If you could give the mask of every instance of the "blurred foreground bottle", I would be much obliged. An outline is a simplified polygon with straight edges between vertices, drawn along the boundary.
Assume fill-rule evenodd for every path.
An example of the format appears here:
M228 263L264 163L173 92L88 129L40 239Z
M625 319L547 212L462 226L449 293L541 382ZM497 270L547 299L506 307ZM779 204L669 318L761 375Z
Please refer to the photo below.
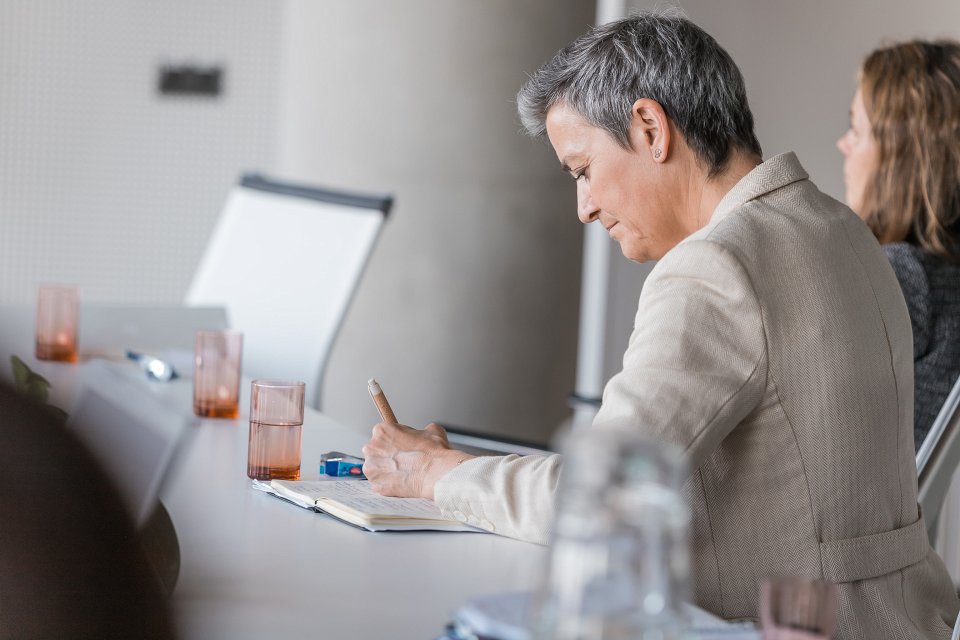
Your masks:
M548 568L536 598L534 617L535 637L541 640L669 640L685 638L687 626L681 607L689 598L690 547L689 535L690 511L680 492L685 475L679 450L640 437L634 430L593 428L571 434L562 448L565 454Z

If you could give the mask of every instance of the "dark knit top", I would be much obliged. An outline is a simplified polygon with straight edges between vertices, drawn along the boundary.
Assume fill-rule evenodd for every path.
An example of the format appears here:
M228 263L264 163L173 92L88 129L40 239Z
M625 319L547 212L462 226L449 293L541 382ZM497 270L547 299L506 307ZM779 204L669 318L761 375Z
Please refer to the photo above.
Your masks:
M914 430L915 446L919 448L960 373L960 264L949 262L909 243L898 242L883 247L904 293L913 328L915 373L915 417Z

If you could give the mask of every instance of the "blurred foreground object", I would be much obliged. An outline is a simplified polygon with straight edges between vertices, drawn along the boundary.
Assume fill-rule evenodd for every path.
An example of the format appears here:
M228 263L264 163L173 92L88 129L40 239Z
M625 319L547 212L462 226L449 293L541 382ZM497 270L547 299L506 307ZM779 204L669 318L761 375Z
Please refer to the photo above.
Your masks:
M0 384L0 433L4 443L0 450L0 540L0 638L173 638L174 634L169 605L143 551L136 531L117 491L83 445L51 415Z
M665 640L684 637L689 625L681 606L689 597L690 543L689 536L690 512L680 493L685 469L679 452L626 430L595 429L572 434L564 445L565 465L561 479L549 566L535 605L534 621L535 637L558 639L600 639Z

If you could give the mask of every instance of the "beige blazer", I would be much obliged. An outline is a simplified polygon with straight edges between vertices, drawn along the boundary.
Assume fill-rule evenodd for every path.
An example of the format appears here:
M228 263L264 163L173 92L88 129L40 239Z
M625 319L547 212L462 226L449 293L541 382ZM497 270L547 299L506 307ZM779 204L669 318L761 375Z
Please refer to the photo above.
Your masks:
M818 191L792 153L767 160L740 181L721 201L707 226L678 244L657 264L645 284L622 370L608 383L594 426L629 423L644 433L677 444L686 451L692 473L686 487L693 512L695 602L725 618L757 618L759 581L770 575L815 575L840 584L839 638L845 640L948 638L960 604L940 559L930 547L918 508L913 429L913 364L910 319L893 270L867 227L845 206ZM506 457L472 459L452 471L436 485L436 502L449 515L512 537L546 543L561 460L557 457Z

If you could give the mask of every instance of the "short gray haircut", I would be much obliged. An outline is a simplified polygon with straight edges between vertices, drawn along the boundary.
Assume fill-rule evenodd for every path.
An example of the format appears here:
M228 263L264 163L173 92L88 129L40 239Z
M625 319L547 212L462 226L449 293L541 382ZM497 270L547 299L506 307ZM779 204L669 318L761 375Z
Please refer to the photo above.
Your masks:
M624 148L631 148L628 135L633 102L643 97L657 101L713 177L723 170L734 148L762 156L761 148L755 134L742 74L727 52L708 34L677 11L638 12L627 18L597 26L562 49L527 81L517 95L518 111L524 127L531 136L544 137L547 112L555 105L562 104L576 112L590 124L606 131Z

